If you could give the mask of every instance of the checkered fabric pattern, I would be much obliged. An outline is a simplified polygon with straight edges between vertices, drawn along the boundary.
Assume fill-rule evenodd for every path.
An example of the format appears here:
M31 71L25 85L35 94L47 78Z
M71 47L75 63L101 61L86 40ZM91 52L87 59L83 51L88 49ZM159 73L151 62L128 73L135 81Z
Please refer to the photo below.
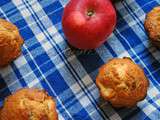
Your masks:
M33 87L45 89L50 95L54 97L57 103L57 111L59 115L59 120L160 120L160 51L150 43L146 34L143 24L146 13L159 4L160 0L122 0L114 4L117 11L118 20L116 28L113 33L109 38L108 41L99 48L93 51L81 51L72 49L68 44L62 30L62 26L61 22L63 10L68 1L69 0L0 0L0 17L5 19L13 23L18 27L25 42L22 48L22 55L7 67L0 69L0 106L2 106L5 97L9 95L18 89L25 87ZM129 109L115 109L110 104L99 97L99 93L95 83L95 79L98 72L98 68L108 60L114 57L122 57L125 56L129 56L138 64L143 68L150 82L150 85L146 99L138 103L136 107Z

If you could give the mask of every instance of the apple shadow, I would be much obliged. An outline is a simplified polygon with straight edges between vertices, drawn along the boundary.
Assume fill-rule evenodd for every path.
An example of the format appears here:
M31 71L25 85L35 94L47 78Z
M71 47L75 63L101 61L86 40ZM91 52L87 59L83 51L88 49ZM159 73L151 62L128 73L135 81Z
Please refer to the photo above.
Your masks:
M111 0L112 2L113 3L119 2L124 0Z
M0 74L0 108L3 104L3 102L6 97L12 93L9 91L9 89L6 84L4 80L4 78L3 80Z
M74 47L70 45L69 46L70 48L73 53L81 64L88 74L92 73L93 72L101 67L104 63L104 62L100 57L98 53L94 50L93 49L91 50L81 50Z

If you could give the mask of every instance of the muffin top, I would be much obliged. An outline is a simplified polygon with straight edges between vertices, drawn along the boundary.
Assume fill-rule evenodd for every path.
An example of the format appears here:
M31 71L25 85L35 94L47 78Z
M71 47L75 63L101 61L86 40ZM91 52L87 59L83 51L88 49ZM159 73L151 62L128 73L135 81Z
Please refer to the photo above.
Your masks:
M144 25L145 28L148 33L149 37L152 41L158 43L156 42L160 42L160 6L153 8L146 16L145 22Z
M37 89L29 89L25 88L20 90L19 90L12 95L11 95L5 100L3 108L1 110L0 116L0 120L58 120L58 118L56 110L56 106L54 100L49 96L48 95L45 91Z
M103 98L111 102L113 106L118 107L130 107L136 105L137 102L143 99L146 95L148 86L149 86L149 83L142 69L137 65L129 58L122 58L124 59L119 58L115 58L113 59L112 59L107 63L100 68L99 73L96 79L96 83L100 90L100 92Z
M14 59L20 55L21 51L21 49L20 48L23 43L23 40L19 33L19 31L17 27L13 24L3 19L0 19L0 62L1 60L0 65L0 67L2 67L6 65Z

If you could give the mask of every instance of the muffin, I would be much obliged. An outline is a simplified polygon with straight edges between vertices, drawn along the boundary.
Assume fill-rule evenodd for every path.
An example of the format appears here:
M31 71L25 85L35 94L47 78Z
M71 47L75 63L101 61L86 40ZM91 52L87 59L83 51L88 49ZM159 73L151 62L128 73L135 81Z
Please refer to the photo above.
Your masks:
M145 28L148 33L148 35L153 44L154 44L158 47L160 47L160 6L153 8L146 16L145 22L144 25Z
M23 44L23 40L19 33L19 31L17 27L11 23L3 19L0 19L0 62L1 60L0 64L0 67L3 67L7 65L21 54L21 45Z
M99 73L96 79L96 83L99 89L100 89L100 93L103 98L108 101L115 107L126 107L128 108L136 105L138 101L140 101L144 99L147 93L147 89L149 85L149 82L146 77L143 70L137 65L129 58L115 58L113 59L112 59L107 63L100 68Z
M49 96L48 95L45 91L37 89L28 89L27 88L19 90L12 95L11 95L5 100L3 108L1 110L0 116L0 120L58 120L58 116L56 110L56 105L54 100Z

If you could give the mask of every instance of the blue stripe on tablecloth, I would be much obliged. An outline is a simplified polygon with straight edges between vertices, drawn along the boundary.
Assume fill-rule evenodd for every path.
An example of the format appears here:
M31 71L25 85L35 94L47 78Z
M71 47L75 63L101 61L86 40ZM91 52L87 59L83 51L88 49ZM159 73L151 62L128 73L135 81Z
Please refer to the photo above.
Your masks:
M7 85L4 80L1 76L0 74L0 101L4 100L4 98L10 94L11 94L9 88L8 90ZM1 103L0 106L1 108Z
M13 69L13 70L16 75L17 79L19 79L20 84L21 82L22 87L26 87L27 85L23 78L23 77L18 68L13 64L11 65Z
M143 5L147 4L149 5L145 5L147 6L140 8L142 9L146 12L144 13L148 13L151 9L154 9L152 8L158 5L156 1L154 0L140 0L142 1L136 0L136 4L137 3L141 6L145 6ZM148 3L149 3L150 4L148 4Z
M47 14L51 15L48 17L55 16L57 13L55 13L56 12L60 13L60 9L63 9L63 8L59 1L55 1L54 3L53 1L49 1L48 4L44 4L45 1L42 1L40 3L43 6L43 8L46 13ZM60 19L61 17L56 17L56 18ZM54 20L55 18L50 20ZM58 11L59 11L59 12ZM53 13L54 13L54 14ZM58 21L59 22L59 21Z
M34 35L30 28L28 27L26 27L21 30L20 31L21 35L25 37L24 38L25 41L30 40L30 38L34 37ZM18 21L17 26L20 26L21 25L21 21L22 21L27 25L27 24L23 19L19 22Z
M113 57L117 57L118 55L116 53L108 43L107 45L107 41L105 45L105 46L113 56Z
M9 2L11 1L9 0L4 0L6 1L2 1L0 2L0 6L1 6L8 3Z

